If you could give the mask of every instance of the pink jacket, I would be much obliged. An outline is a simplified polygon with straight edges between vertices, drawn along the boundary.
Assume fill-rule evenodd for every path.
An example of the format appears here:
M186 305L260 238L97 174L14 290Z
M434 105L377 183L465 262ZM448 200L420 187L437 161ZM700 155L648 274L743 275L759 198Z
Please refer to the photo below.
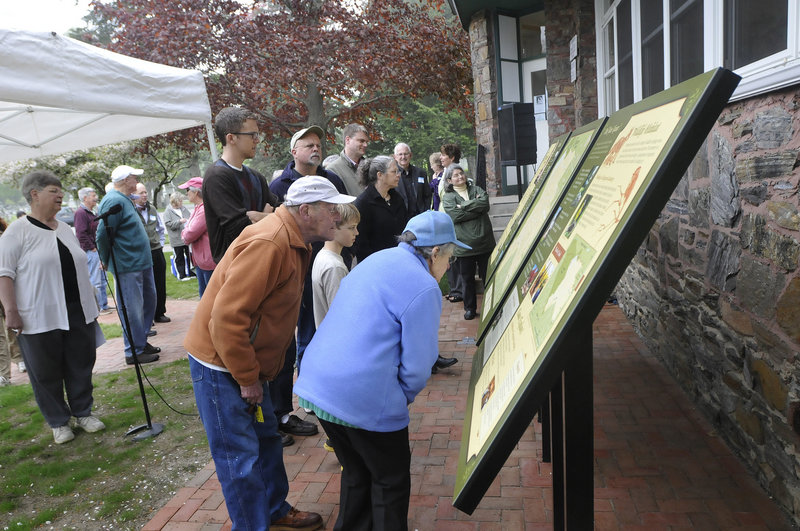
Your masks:
M186 244L190 244L194 264L204 270L214 270L216 266L211 253L204 210L204 206L202 203L196 206L184 228L181 234L182 238Z

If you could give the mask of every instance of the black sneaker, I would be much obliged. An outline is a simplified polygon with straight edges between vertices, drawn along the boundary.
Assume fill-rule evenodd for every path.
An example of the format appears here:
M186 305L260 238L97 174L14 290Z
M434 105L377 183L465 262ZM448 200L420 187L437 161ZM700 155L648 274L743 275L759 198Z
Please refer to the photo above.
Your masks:
M279 423L278 427L280 431L293 435L302 436L310 436L318 433L317 425L313 423L304 421L295 415L292 414L286 423Z
M159 359L159 354L139 354L137 357L140 364L155 362ZM126 357L126 365L134 365L134 357Z
M160 347L156 347L152 345L148 342L142 352L143 354L148 355L157 354L161 352L161 348Z

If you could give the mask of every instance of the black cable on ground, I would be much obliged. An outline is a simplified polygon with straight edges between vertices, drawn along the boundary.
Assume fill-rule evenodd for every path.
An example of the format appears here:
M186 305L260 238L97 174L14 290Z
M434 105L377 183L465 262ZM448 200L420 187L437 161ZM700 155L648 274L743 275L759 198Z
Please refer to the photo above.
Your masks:
M142 364L139 365L142 374L147 383L164 404L175 413L185 416L192 416L199 417L199 413L187 413L179 411L169 404L169 403L160 393L151 381L150 381ZM112 291L111 296L118 314L119 314L120 309L116 300L113 290L109 290ZM107 272L103 269L103 277L105 281L105 285L109 287Z

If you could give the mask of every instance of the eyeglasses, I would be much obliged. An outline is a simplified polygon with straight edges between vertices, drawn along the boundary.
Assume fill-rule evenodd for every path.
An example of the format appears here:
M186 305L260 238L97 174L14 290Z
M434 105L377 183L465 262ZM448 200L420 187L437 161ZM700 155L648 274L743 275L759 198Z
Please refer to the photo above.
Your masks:
M321 205L320 206L328 211L330 215L335 216L337 213L336 205L332 205L328 206L327 204L321 202L317 204Z
M448 260L449 265L453 265L457 258L456 256L451 255Z
M253 141L259 142L263 140L263 134L262 134L258 132L237 132L231 134L237 135L241 135L250 136Z

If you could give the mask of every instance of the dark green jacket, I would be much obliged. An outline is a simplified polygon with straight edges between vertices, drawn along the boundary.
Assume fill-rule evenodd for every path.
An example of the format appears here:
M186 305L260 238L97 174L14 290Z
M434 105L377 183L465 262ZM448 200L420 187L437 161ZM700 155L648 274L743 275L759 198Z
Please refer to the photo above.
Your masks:
M467 186L469 200L465 200L453 189L452 185L448 185L442 198L443 209L453 220L457 238L464 243L471 246L473 250L466 250L456 246L454 256L471 256L491 253L495 245L495 239L488 213L490 207L488 194L468 179Z

